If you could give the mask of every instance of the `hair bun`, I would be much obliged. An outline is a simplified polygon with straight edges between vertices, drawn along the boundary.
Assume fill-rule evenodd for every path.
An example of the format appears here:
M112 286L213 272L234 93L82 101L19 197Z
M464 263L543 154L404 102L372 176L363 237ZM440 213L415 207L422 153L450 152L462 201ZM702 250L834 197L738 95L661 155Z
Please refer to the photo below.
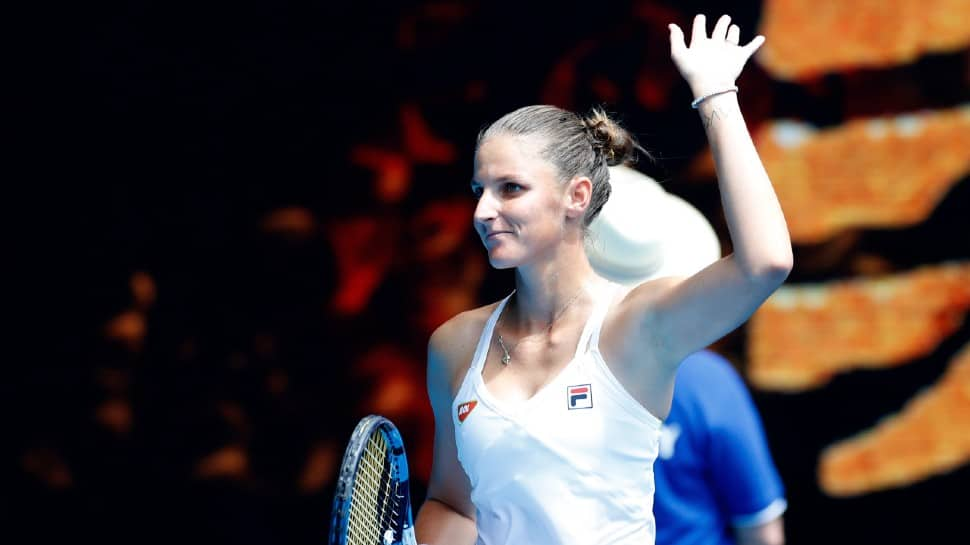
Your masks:
M635 162L635 150L642 149L637 143L631 134L610 117L606 112L601 109L596 108L586 117L582 120L589 134L594 150L603 156L609 166L624 165L629 165Z

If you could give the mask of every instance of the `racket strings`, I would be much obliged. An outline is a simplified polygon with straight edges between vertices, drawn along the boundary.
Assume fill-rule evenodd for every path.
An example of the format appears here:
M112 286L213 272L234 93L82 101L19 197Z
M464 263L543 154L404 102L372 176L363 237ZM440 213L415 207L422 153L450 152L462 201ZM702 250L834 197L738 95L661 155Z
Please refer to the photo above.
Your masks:
M384 541L384 532L390 529L395 536L402 497L398 492L396 479L391 478L397 474L394 460L388 453L388 445L382 433L376 432L369 438L361 457L357 471L347 525L352 529L348 533L348 545L382 545Z
M348 545L377 545L382 543L379 524L380 480L383 473L386 445L380 433L375 433L368 440L359 463L354 483L351 506L348 518L348 526L352 529L348 533Z
M372 451L369 447L367 453L373 456L366 456L362 459L362 463L367 464L370 471L374 474L379 476L378 482L378 503L375 518L378 522L378 530L382 532L389 527L389 520L391 516L391 511L387 506L391 498L390 489L392 482L390 471L391 470L389 456L387 456L387 446L382 433L377 433L371 440L372 444L379 445L379 449Z
M382 501L380 510L381 520L381 529L386 530L390 529L392 534L396 536L397 518L397 507L400 503L399 497L397 491L399 482L397 478L398 474L397 461L393 456L388 455L384 457L385 466L381 481L383 485L382 496Z

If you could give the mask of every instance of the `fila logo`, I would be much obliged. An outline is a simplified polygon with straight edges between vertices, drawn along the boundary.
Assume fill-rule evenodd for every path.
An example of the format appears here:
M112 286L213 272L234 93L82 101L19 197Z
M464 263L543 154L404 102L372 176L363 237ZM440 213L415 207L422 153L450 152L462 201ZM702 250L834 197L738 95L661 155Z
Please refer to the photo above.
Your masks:
M579 385L567 386L567 396L568 408L569 410L578 409L588 409L593 407L592 400L591 384L583 384Z
M473 400L460 404L457 409L457 416L459 423L463 423L465 419L469 416L472 411L477 405L477 400Z

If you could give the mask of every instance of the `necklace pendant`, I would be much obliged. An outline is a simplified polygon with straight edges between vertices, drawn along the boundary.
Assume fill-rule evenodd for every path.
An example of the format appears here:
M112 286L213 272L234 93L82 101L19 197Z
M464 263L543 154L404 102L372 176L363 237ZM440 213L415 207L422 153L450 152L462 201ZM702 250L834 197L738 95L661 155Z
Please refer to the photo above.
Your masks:
M511 356L507 353L502 356L501 360L504 365L508 365L509 364L511 360Z

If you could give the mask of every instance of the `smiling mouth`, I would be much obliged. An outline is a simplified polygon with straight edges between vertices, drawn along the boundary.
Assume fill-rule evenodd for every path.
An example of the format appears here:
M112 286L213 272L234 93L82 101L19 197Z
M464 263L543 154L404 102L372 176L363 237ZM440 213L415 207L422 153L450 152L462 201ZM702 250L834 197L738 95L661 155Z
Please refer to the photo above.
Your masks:
M498 235L505 234L509 234L509 232L503 231L499 231L501 232L496 232L490 233L486 236L486 240L491 239L497 236Z

